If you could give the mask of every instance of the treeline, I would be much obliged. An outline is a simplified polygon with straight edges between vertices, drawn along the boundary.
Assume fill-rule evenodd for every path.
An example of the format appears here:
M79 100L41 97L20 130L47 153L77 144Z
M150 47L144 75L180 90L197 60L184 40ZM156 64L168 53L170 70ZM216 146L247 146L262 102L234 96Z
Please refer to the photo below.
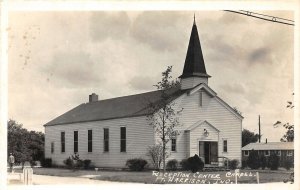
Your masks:
M33 165L34 165L34 161L43 161L44 157L44 140L45 138L44 133L40 132L33 131L29 131L21 126L23 125L18 123L14 120L10 119L7 124L8 139L7 144L7 151L8 155L11 153L13 153L15 160L16 163L24 164L24 162L28 161Z

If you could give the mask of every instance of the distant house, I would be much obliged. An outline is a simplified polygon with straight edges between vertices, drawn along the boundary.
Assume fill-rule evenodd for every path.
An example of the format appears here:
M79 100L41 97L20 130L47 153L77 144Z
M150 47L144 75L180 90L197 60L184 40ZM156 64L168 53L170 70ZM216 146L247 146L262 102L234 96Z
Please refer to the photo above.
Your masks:
M124 167L127 160L133 158L143 158L151 162L147 154L149 146L154 145L157 137L153 127L150 126L146 116L149 114L149 102L156 103L161 97L161 91L152 91L150 92L109 99L98 100L98 95L93 93L89 97L89 102L84 103L61 115L44 125L45 129L45 158L51 158L55 165L63 165L63 160L75 153L79 153L81 159L90 159L93 165L100 167ZM175 102L175 109L179 110L183 109L179 118L181 125L179 129L180 135L170 141L167 146L171 153L169 159L176 159L180 161L191 156L198 154L207 165L212 164L219 164L220 159L225 158L232 159L236 159L241 162L241 134L243 117L234 109L219 97L208 85L208 80L209 76L206 71L196 24L194 23L192 29L183 71L180 77L180 87L172 89L168 92L170 96L170 102Z
M250 151L257 151L259 155L263 155L268 159L271 154L274 153L280 158L280 166L283 166L283 164L285 161L286 160L294 160L294 143L292 142L268 142L264 143L251 143L247 145L242 148L242 160L245 161L247 160L249 155Z

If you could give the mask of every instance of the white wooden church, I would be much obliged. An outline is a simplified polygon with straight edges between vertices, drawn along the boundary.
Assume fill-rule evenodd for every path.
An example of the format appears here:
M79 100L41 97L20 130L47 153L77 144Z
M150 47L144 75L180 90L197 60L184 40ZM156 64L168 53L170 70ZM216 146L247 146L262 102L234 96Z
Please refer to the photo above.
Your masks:
M160 100L160 91L149 92L110 99L98 100L98 95L94 94L89 95L89 102L81 104L44 125L45 129L45 158L52 158L53 163L57 165L63 165L63 161L75 152L79 154L81 159L90 159L93 165L99 167L111 167L124 168L127 160L133 158L143 158L151 162L147 154L148 147L155 144L156 134L153 128L147 119L147 106L150 104L146 100L153 102ZM220 164L220 160L225 158L241 160L242 121L243 117L219 97L215 91L209 87L208 82L209 76L206 71L196 24L194 20L182 75L180 77L180 88L173 89L171 93L172 100L178 108L183 109L179 117L180 124L180 134L170 141L168 144L170 155L168 159L176 159L180 161L185 158L198 154L206 165L216 164Z

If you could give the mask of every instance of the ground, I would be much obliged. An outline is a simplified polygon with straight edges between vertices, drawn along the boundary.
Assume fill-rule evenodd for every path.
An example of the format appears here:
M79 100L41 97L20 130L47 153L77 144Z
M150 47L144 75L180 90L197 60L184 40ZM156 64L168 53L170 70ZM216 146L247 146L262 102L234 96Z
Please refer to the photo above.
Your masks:
M137 172L125 171L110 171L78 170L73 170L58 168L33 168L34 175L33 178L33 184L75 184L73 183L82 184L101 184L118 182L125 183L123 182L136 183L144 183L148 184L159 183L169 183L173 184L182 183L235 183L234 171L208 172L200 172L195 175L191 173L181 171L173 172L167 172L164 177L160 176L158 172L150 171ZM285 171L281 170L277 171L263 170L240 170L240 174L249 175L245 176L237 177L238 183L257 183L256 171L260 172L259 173L259 179L260 183L278 182L282 182L286 179L288 179L292 171ZM16 180L12 180L9 184L16 184L21 183ZM16 170L15 173L21 173L21 170ZM218 179L213 176L217 174L219 174ZM188 174L190 178L185 178ZM178 175L174 177L174 175Z

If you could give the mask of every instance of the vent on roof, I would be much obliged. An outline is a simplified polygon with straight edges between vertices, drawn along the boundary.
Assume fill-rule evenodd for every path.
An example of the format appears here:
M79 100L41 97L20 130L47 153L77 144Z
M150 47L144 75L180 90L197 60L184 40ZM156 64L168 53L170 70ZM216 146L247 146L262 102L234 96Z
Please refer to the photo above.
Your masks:
M265 143L267 144L267 139L266 137Z
M93 92L90 96L89 94L89 102L94 102L98 101L98 95L94 93Z

